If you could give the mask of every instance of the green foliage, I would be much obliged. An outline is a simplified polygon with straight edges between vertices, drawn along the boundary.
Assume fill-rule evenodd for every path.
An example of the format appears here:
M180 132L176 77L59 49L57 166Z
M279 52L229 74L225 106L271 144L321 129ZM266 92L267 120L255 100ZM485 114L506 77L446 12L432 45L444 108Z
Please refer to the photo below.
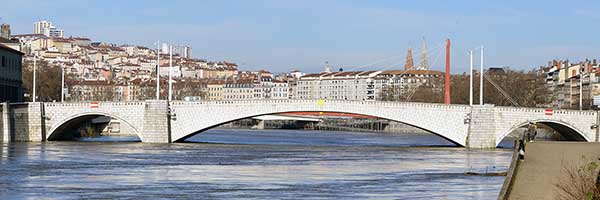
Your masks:
M489 77L513 98L520 106L529 107L543 107L551 102L551 94L544 80L544 76L534 71L527 72L523 71L515 71L507 68L501 73L488 73L485 75ZM439 103L443 102L444 89L443 78L434 80L432 85L422 86L412 92L413 94L393 94L398 92L394 90L383 91L381 96L383 100L397 100L406 101L408 95L412 95L409 101L435 103ZM469 87L470 75L466 73L451 76L451 102L454 104L469 104ZM484 79L484 102L487 104L494 104L498 106L512 106L512 103L495 88L494 86ZM474 104L479 104L479 74L475 73L473 79L474 80L473 87L474 89L473 94ZM391 98L398 96L400 98Z
M61 67L49 65L47 62L42 61L38 61L36 64L37 73L36 71L36 92L38 97L37 101L60 101L61 83ZM32 101L33 83L33 62L25 62L22 73L23 83L23 87L24 93L30 94L29 97L25 97L24 101Z

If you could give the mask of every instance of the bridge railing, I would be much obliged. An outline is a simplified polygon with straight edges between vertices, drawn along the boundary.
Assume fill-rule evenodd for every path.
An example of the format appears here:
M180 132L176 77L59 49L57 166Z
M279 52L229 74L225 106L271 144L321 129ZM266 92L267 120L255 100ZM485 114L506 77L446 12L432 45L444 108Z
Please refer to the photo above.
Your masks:
M412 107L427 108L442 108L465 109L469 109L471 106L459 104L451 104L449 105L437 103L402 102L390 101L367 101L345 100L331 100L323 99L323 104L332 103L350 105L364 105L387 106ZM192 105L196 104L223 105L241 105L273 104L290 103L311 103L318 104L320 100L316 99L266 99L264 100L228 100L206 101L171 101L171 105ZM44 105L48 107L59 106L72 107L85 106L89 106L92 102L96 103L100 106L104 105L113 106L144 105L146 101L132 101L128 102L110 101L89 101L85 102L43 102ZM541 113L545 112L546 108L530 108L501 106L497 106L488 104L498 111L523 112L530 112ZM596 111L584 110L585 111L561 109L554 109L552 114L579 115L596 115ZM19 102L17 103L10 103L10 105L25 105L31 102ZM151 102L155 100L147 100Z
M65 107L75 107L88 106L93 102L44 102L44 106L49 107L54 107L58 106ZM125 106L130 105L128 106L135 105L143 105L146 103L143 101L121 102L118 102L100 101L101 102L97 102L99 106Z
M498 111L522 112L526 112L543 113L548 109L546 108L523 108L517 107L499 106L495 106L495 109ZM576 110L558 109L554 109L552 110L553 114L576 115L588 115L593 116L591 115L596 115L596 111L586 110L582 111Z
M277 104L288 103L292 104L296 103L303 103L307 104L311 103L318 104L320 100L314 99L282 99L280 100L232 100L210 101L172 101L171 104L174 105L201 105L205 104L214 105L250 105L273 104ZM333 103L337 104L354 105L364 105L387 106L416 107L425 108L452 108L467 109L470 107L466 105L453 104L449 105L433 103L424 103L404 102L382 101L362 101L340 100L322 100L323 104Z

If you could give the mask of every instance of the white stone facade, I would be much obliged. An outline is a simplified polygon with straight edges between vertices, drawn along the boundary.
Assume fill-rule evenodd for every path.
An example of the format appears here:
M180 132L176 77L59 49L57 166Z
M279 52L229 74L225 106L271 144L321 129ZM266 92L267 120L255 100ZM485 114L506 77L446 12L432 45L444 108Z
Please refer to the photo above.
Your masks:
M382 88L385 83L385 79L379 79L375 77L382 71L367 71L365 72L336 72L315 74L311 74L300 77L296 82L294 97L296 99L320 99L343 100L357 100L361 101L366 100L375 100L380 94Z

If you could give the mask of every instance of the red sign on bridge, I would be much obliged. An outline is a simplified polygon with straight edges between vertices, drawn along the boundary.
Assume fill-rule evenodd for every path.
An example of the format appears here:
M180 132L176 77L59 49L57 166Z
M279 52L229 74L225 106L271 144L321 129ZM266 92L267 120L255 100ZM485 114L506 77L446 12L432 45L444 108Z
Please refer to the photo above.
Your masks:
M553 110L551 109L546 109L544 112L545 115L553 115Z
M99 103L97 102L90 102L89 105L90 108L98 108L99 107Z

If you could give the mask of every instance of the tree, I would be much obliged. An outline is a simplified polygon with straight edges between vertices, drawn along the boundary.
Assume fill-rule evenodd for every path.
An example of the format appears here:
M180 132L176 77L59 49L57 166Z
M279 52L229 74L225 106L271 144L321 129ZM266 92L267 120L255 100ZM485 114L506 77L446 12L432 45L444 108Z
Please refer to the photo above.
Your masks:
M402 85L389 85L384 88L380 94L379 99L385 101L405 101L416 102L435 103L439 103L443 101L443 97L442 84L442 80L439 78L426 78L419 80L423 82Z
M486 76L499 87L497 88L487 80L484 80L484 102L487 104L494 104L498 106L513 106L509 98L514 99L520 106L529 107L546 107L552 100L549 90L545 82L543 75L534 71L524 72L526 71L515 71L508 68L486 72ZM442 103L444 93L443 88L442 79L433 79L431 84L421 85L416 88L410 88L396 96L398 92L397 88L390 87L383 91L380 98L386 101L408 101L434 103ZM464 72L463 74L451 75L451 103L456 104L469 104L469 87L470 75ZM474 73L473 96L475 105L479 103L479 81L480 73ZM505 91L507 95L502 94L500 90Z
M61 85L61 67L51 65L44 61L41 60L36 63L36 70L37 68L36 77L36 93L38 101L60 101ZM23 83L23 87L24 93L29 94L25 97L24 101L31 101L33 93L33 62L25 62L24 65L22 75Z
M198 96L204 99L207 93L203 90L206 88L206 84L200 81L187 78L189 79L182 79L174 85L174 99L177 99L182 100L184 97L189 96Z

